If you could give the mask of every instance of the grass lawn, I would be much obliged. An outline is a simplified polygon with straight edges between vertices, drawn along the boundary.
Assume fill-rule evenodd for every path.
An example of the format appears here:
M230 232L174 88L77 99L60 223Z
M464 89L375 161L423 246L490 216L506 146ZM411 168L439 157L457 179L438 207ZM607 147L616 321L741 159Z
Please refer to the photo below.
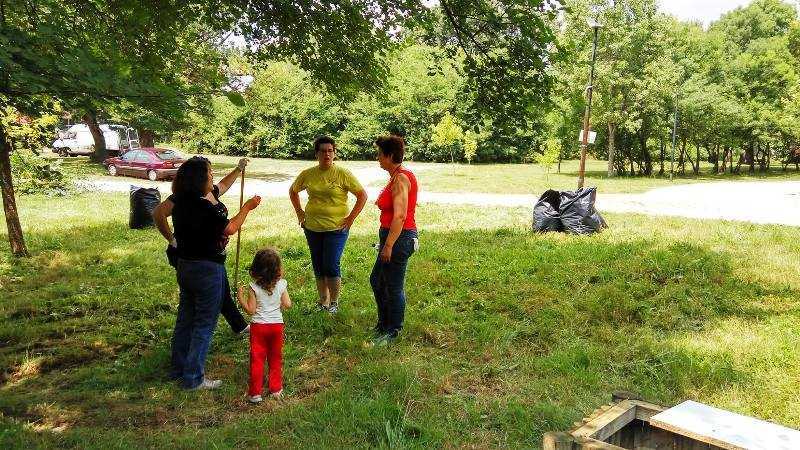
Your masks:
M565 190L574 190L577 186L579 161L563 161L561 173L557 173L555 167L548 174L544 167L534 164L482 164L466 165L432 164L426 163L420 164L421 171L419 177L425 189L435 192L467 192L521 194L532 194L539 195L548 189ZM670 182L668 171L665 177L628 177L624 176L608 179L606 171L607 161L587 160L585 185L597 187L600 193L637 193L677 184L717 181L742 181L765 180L773 181L800 180L800 172L795 171L793 167L785 172L779 168L773 168L770 172L747 175L747 168L743 166L741 175L712 175L713 166L707 164L701 168L702 174L696 177L692 173L682 176L676 175L674 181Z
M548 175L544 167L534 164L475 164L409 163L416 172L422 189L431 192L463 192L540 195L548 189L574 190L577 186L578 161L563 161L560 175L554 167ZM707 164L702 167L703 174L696 177L691 174L676 177L671 183L667 172L667 177L628 177L606 178L606 161L588 160L585 185L597 187L600 193L637 193L671 185L725 180L730 181L785 181L789 180L800 181L800 174L792 167L785 171L777 167L766 173L756 172L754 176L747 175L747 167L743 167L741 175L711 175L712 166ZM313 165L315 161L280 160L261 158L252 158L248 170L248 177L265 181L290 181L302 170ZM64 158L64 164L75 168L80 176L107 179L114 179L106 175L102 166L89 163L87 158ZM212 161L217 174L226 173L236 165L239 157L220 155L204 155ZM340 164L350 169L377 168L377 163L373 161L341 161ZM371 182L371 186L384 186L385 180Z
M533 235L527 231L530 210L422 205L418 211L422 248L409 263L407 325L397 345L376 350L367 344L375 315L368 279L374 253L376 212L369 207L353 230L343 261L345 283L341 313L333 317L314 312L315 291L307 249L286 200L264 202L242 234L245 262L263 245L275 245L282 254L295 307L286 314L285 401L252 407L246 403L248 344L232 334L224 320L219 323L206 370L226 383L216 392L185 392L166 379L171 331L176 312L177 292L174 276L163 255L164 243L155 230L129 230L127 196L83 194L65 198L20 197L19 206L32 258L14 261L4 247L0 259L0 448L63 447L223 447L324 448L539 447L544 431L563 430L608 400L613 389L626 389L667 406L688 398L800 428L800 305L800 232L799 228L609 214L610 230L598 236Z

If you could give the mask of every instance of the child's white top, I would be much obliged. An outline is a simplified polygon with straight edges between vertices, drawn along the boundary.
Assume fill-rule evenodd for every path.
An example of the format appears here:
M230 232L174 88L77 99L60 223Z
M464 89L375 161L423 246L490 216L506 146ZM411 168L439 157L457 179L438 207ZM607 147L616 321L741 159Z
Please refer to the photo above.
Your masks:
M250 286L254 292L256 297L256 310L251 319L252 323L268 324L277 323L283 323L283 319L281 309L281 295L286 291L288 283L285 279L279 279L276 284L271 295L265 290L259 286L254 282L250 282Z

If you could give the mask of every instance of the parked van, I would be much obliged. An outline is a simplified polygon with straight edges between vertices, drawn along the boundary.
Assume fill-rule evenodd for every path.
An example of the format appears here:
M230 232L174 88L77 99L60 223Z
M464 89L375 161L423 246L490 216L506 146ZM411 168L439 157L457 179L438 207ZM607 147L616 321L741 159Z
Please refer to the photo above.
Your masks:
M52 143L53 152L63 156L69 156L88 155L94 153L94 139L88 126L84 124L75 124L64 130L58 132L58 139ZM110 155L118 155L127 151L133 148L139 148L139 141L137 131L132 128L116 124L101 124L100 128L103 133L108 151Z

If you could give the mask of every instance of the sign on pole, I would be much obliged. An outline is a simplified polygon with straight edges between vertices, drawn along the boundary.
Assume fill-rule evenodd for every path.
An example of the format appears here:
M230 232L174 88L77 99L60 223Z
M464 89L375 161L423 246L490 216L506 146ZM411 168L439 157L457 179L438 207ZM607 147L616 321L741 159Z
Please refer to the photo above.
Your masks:
M588 144L594 144L596 139L597 133L595 132L589 131L588 140ZM580 143L583 143L584 130L581 130L579 133L578 139Z

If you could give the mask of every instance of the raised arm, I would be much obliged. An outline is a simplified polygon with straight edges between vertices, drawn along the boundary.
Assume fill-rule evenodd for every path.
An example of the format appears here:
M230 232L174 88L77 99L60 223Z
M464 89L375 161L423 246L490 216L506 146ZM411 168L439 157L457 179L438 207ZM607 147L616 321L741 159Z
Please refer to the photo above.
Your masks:
M250 160L246 158L240 159L236 168L235 168L218 183L217 184L219 191L219 195L222 196L230 188L247 165Z
M261 196L254 196L245 203L237 214L230 220L223 233L228 236L235 234L243 224L249 212L258 207L261 201Z
M169 243L174 245L174 235L167 218L172 215L174 204L171 200L167 199L157 206L153 212L153 218L157 228L160 233Z

